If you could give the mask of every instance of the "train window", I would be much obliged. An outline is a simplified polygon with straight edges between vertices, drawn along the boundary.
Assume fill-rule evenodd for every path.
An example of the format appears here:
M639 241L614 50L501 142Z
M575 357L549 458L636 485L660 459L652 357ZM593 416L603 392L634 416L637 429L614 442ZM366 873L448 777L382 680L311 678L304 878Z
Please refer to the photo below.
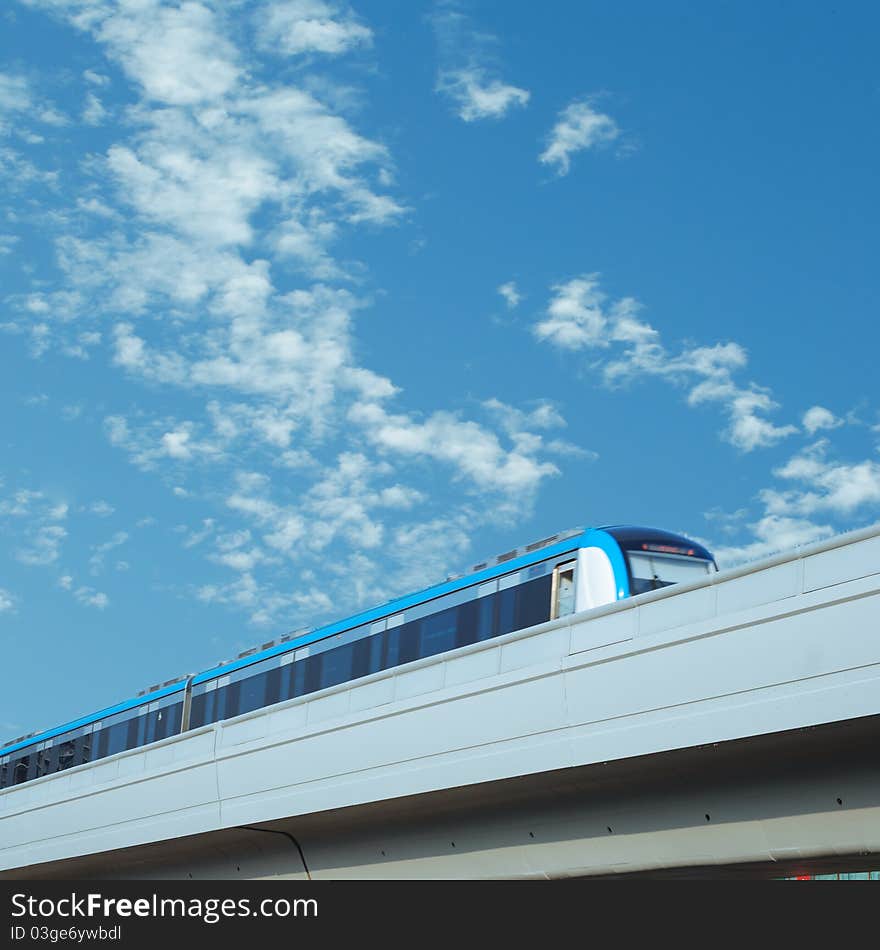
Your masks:
M557 566L553 574L552 609L551 617L555 619L573 613L575 608L575 562L568 562Z
M103 755L109 756L124 751L126 747L128 732L128 722L122 722L111 726L107 729L102 731L107 735L107 748Z
M453 647L459 647L471 644L478 640L480 600L472 600L467 603L460 605L457 609L457 614L455 619L454 642Z
M224 719L236 716L240 710L240 698L241 684L237 681L230 681L223 687L218 687L218 719Z
M369 639L362 639L352 644L352 678L359 678L366 675L370 672L370 651L371 643Z
M211 680L193 687L192 694L190 716L190 725L194 728L216 721L215 711L218 680ZM143 716L140 716L139 735L143 732ZM139 745L144 742L141 738Z
M131 749L137 748L140 744L138 739L140 720L137 710L134 710L132 715L127 724L128 728L126 740L126 748Z
M266 704L267 673L258 673L240 681L239 708L239 713L249 712Z
M268 670L263 674L265 678L265 692L262 705L271 705L278 702L281 697L282 668L277 666Z
M431 656L456 648L456 623L460 608L452 607L434 615L424 618L421 623L421 632L418 656L423 657Z
M305 661L299 661L294 663L293 670L293 679L291 696L299 696L304 694L305 690Z
M301 661L305 669L305 679L303 688L303 692L306 694L313 692L321 688L321 671L323 656L322 654L312 656L308 656L305 660Z
M404 624L398 628L399 632L399 647L395 665L400 665L419 658L420 640L420 631L423 621L415 620Z
M633 595L661 588L676 583L683 583L696 581L715 571L712 562L701 558L663 554L653 552L647 553L629 551L628 555L631 574L631 591Z
M369 673L377 672L382 669L382 654L384 638L385 634L379 634L369 639L370 648L369 667Z
M24 755L15 762L13 774L13 784L20 784L26 781L28 777L28 773L30 757L28 755Z
M209 710L209 693L194 693L191 700L190 717L190 724L191 728L197 728L209 722L208 716Z
M550 619L550 607L552 583L552 575L548 574L520 585L516 590L516 602L515 629L524 629L545 622Z
M441 612L458 606L477 597L477 588L472 586L433 599L420 604L416 604L406 609L404 613L405 621L409 622L429 616L435 615Z
M350 679L352 674L352 665L353 653L351 644L338 647L323 654L323 660L321 674L321 689L337 685Z
M64 740L59 747L59 756L58 765L60 771L70 767L74 764L75 753L74 742L71 740Z
M511 587L500 591L497 596L497 611L496 626L494 635L499 636L514 631L515 625L516 587Z
M73 765L77 766L91 761L92 743L93 737L91 733L87 733L79 736L73 741L74 748Z
M296 664L292 662L293 658L291 654L289 661L285 658L284 664L279 669L280 678L279 693L279 701L283 701L293 697L295 695L294 688L294 677Z
M495 614L496 600L497 594L493 594L481 597L477 602L477 616L476 641L482 641L492 637L495 629Z

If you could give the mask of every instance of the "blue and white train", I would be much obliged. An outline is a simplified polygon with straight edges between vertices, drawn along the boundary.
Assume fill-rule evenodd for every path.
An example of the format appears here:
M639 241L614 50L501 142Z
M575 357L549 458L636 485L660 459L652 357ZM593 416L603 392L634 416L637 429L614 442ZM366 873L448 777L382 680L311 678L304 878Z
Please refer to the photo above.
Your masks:
M12 786L148 744L185 731L398 666L678 582L695 581L718 569L711 554L701 545L668 531L630 526L609 526L555 535L475 566L471 572L319 629L291 634L208 670L152 687L133 699L54 728L22 738L0 748L0 788Z

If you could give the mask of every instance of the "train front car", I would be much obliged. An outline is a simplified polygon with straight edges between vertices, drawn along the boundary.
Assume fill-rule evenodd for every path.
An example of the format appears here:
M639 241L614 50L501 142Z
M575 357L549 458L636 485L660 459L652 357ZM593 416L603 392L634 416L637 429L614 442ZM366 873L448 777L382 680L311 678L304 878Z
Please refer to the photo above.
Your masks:
M581 538L577 557L576 610L582 611L677 583L687 583L699 580L718 570L712 554L701 545L683 536L653 528L625 525L617 525L587 530Z
M596 605L662 588L673 584L696 582L717 571L717 566L711 553L703 546L683 536L662 530L637 526L617 525L594 530L587 533L587 544L595 543L594 535L603 540L601 547L603 557L599 557L598 546L587 546L582 552L592 573L587 582L583 609ZM615 597L610 597L610 574L614 577Z

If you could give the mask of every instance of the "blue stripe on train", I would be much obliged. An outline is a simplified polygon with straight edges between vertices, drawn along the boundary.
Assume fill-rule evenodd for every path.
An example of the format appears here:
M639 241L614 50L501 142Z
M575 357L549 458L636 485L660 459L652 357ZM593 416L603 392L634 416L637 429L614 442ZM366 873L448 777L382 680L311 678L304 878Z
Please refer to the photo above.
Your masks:
M361 625L367 624L453 592L476 585L585 546L599 547L608 554L615 576L618 599L629 595L629 582L623 554L617 542L603 528L589 529L583 533L475 573L436 585L381 605L246 657L202 672L193 678L193 685L223 676L242 668ZM0 749L0 756L6 755L124 711L149 703L178 691L183 693L186 683L180 682L141 697L123 702L49 730L12 745Z

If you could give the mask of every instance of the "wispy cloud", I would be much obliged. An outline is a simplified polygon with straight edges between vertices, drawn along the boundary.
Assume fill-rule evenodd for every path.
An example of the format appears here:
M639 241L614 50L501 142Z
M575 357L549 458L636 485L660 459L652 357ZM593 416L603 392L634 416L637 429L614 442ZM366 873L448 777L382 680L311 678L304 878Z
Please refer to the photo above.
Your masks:
M95 608L102 611L109 606L110 600L107 594L86 586L81 586L73 592L75 600L83 606Z
M86 102L82 112L82 120L88 125L96 126L102 124L107 117L107 111L99 98L93 93L88 93L86 97Z
M784 463L773 469L774 483L758 492L756 499L761 511L752 521L745 508L731 518L722 511L708 512L706 517L712 527L719 529L721 540L715 550L719 565L727 567L746 561L751 561L829 537L841 530L852 526L854 517L867 524L880 513L880 466L873 457L852 461L838 459L829 439L823 438L799 450ZM746 539L733 543L725 537L744 535Z
M497 288L498 292L502 297L507 305L508 309L512 309L516 308L523 298L514 281L510 281L501 285Z
M372 43L373 34L371 29L362 23L348 5L318 0L288 0L261 8L258 12L258 36L264 49L289 55L316 53L331 55L338 55Z
M774 470L774 474L783 481L799 487L782 490L766 489L761 496L771 514L786 515L811 515L822 512L849 516L858 510L880 506L880 463L871 458L856 463L836 461L828 458L831 447L828 439L821 439L797 453L784 464Z
M34 1L86 32L118 70L98 61L82 79L81 102L100 101L105 152L81 163L86 179L55 224L59 284L43 282L18 300L18 329L31 335L41 352L101 352L128 381L164 398L135 406L109 405L104 414L105 435L132 463L156 476L181 505L214 504L214 510L199 513L181 539L182 552L199 559L207 582L188 585L194 597L245 611L255 623L276 623L281 615L345 609L432 580L442 552L459 559L475 526L522 515L543 483L559 471L552 458L576 451L552 433L559 411L533 403L522 409L493 404L489 392L470 418L459 406L414 407L391 379L363 364L358 343L357 323L374 303L352 278L362 265L336 259L335 243L363 229L396 227L408 210L395 188L394 160L386 144L360 132L351 97L342 106L310 68L371 43L372 31L346 4L316 1L278 3L253 10L256 47L234 33L220 7L144 0L131 4ZM463 117L498 115L527 99L527 93L501 83L492 58L493 39L475 36L450 86L464 93L457 106ZM75 582L71 571L68 590L85 606L107 607L108 595ZM316 567L329 563L345 577L344 594L330 598ZM91 547L92 572L100 572L125 531ZM299 57L295 82L264 66L278 55ZM134 98L122 122L107 73ZM430 558L417 549L425 522L437 525ZM449 489L440 500L434 490L439 480ZM169 395L186 394L170 411Z
M6 532L9 537L17 537L18 545L14 553L15 558L22 564L30 566L48 566L55 563L59 558L62 544L67 535L67 530L63 525L68 515L68 505L64 502L49 499L42 492L29 489L19 489L6 498L0 498L0 520L6 520Z
M0 135L15 132L29 144L33 144L43 141L41 137L29 133L28 126L32 120L45 125L59 127L69 124L69 120L53 103L37 93L30 79L24 75L0 72ZM15 117L14 125L3 124L11 116Z
M470 122L483 119L500 119L513 107L521 107L527 105L531 94L527 90L490 78L486 69L474 66L441 72L436 88L453 100L456 104L459 117L466 122Z
M0 588L0 613L9 613L15 611L17 603L17 598L9 591L3 588Z
M435 89L451 101L459 117L466 122L504 117L511 109L526 106L530 98L530 91L505 82L499 78L500 67L496 50L499 41L493 34L477 30L469 16L462 12L456 3L447 2L438 4L430 18L434 29L438 47L439 67Z
M90 574L97 575L103 572L106 555L112 550L122 545L128 540L129 536L127 532L123 531L119 531L114 534L112 538L107 541L93 547L93 553L89 560Z
M572 156L577 152L606 146L617 139L621 133L617 124L610 116L597 110L590 99L573 101L562 110L556 122L548 136L546 148L539 156L539 161L554 168L559 176L567 175L570 171Z
M30 109L32 104L32 97L29 81L23 76L0 72L0 123L5 115L24 112ZM0 132L4 127L0 125Z
M598 273L580 276L556 285L545 313L532 329L536 337L563 350L585 351L604 356L599 365L604 381L611 386L644 377L656 377L687 388L687 403L692 406L716 403L721 405L730 420L723 437L745 452L773 445L798 431L793 424L779 426L760 415L778 408L768 390L752 382L741 384L735 381L735 375L747 366L747 352L740 344L732 342L686 347L675 355L662 344L659 331L640 318L641 306L635 298L627 297L611 302L601 288Z
M766 514L745 526L751 535L751 539L740 544L727 544L713 545L713 553L720 569L730 568L739 564L764 558L830 537L836 532L831 524L818 524L808 519Z
M812 407L803 414L802 423L804 429L809 435L813 435L819 430L836 428L844 424L844 420L837 417L828 409L818 405Z
M532 445L514 444L511 449L505 448L495 433L473 421L461 419L449 412L438 411L422 421L407 415L390 413L378 404L361 403L353 406L349 413L349 419L363 428L367 438L386 453L408 457L421 457L450 464L461 479L465 478L479 488L500 491L511 496L531 496L546 477L558 474L557 466L536 457Z

